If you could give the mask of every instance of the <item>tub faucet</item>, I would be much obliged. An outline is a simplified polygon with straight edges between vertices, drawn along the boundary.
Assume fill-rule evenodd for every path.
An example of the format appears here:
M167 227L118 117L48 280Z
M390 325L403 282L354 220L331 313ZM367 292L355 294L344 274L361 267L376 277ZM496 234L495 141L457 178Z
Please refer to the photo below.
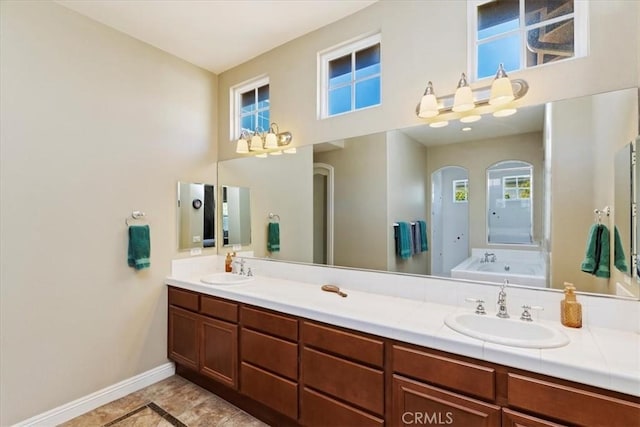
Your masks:
M506 299L507 295L506 292L506 288L509 280L505 279L503 284L501 285L497 303L498 309L497 317L502 318L509 318L509 315L507 311Z
M495 262L497 259L495 254L493 253L486 252L484 254L484 258L480 261L486 263L489 262Z

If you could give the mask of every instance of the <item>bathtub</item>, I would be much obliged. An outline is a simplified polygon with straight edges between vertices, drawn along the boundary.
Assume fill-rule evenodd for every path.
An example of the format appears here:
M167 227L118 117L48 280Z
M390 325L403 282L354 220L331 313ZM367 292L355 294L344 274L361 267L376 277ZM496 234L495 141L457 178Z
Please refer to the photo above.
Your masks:
M451 270L451 277L470 280L502 283L506 279L512 284L540 287L546 287L546 268L542 254L534 251L519 251L515 250L491 251L484 249L477 251L474 249L471 256L459 264ZM484 252L490 252L495 253L497 258L495 262L481 262Z

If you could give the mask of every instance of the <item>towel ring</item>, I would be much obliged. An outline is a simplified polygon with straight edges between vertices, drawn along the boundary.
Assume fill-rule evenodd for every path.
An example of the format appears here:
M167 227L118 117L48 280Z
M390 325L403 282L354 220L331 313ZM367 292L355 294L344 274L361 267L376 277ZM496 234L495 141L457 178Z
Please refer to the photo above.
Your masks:
M275 222L279 223L280 221L280 216L277 214L271 213L270 212L268 216L271 221L275 220Z
M140 211L133 211L130 217L128 217L125 219L125 223L128 227L129 226L131 225L129 221L131 220L136 221L134 220L139 220L143 219L146 215L144 212Z

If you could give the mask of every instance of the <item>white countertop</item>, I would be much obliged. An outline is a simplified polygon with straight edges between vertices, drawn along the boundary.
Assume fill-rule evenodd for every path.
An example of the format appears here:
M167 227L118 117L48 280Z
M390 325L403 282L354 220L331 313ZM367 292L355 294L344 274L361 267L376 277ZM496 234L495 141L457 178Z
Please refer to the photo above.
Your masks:
M165 280L166 284L261 307L401 341L552 376L633 395L640 396L640 333L593 327L575 329L563 327L559 322L544 320L537 321L562 330L570 337L570 343L564 347L548 349L530 349L511 347L475 339L454 331L444 324L444 317L456 311L473 311L473 307L461 307L359 291L342 286L342 290L348 293L348 297L343 298L336 294L321 291L319 285L271 277L256 276L250 283L234 285L205 285L198 280L204 275L200 274L196 276L170 277Z

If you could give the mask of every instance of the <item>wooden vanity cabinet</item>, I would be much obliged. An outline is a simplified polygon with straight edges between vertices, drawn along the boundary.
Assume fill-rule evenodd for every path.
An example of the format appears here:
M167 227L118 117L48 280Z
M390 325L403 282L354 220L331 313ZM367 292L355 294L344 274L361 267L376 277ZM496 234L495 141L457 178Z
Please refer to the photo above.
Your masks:
M306 426L348 425L359 426L384 426L385 401L384 360L384 344L382 340L345 330L302 320L301 327L301 423Z
M292 317L253 307L242 306L240 312L241 331L240 336L240 391L251 398L294 420L298 419L298 320Z
M235 390L238 386L238 328L237 324L238 316L238 304L209 296L169 287L168 357L178 363Z

